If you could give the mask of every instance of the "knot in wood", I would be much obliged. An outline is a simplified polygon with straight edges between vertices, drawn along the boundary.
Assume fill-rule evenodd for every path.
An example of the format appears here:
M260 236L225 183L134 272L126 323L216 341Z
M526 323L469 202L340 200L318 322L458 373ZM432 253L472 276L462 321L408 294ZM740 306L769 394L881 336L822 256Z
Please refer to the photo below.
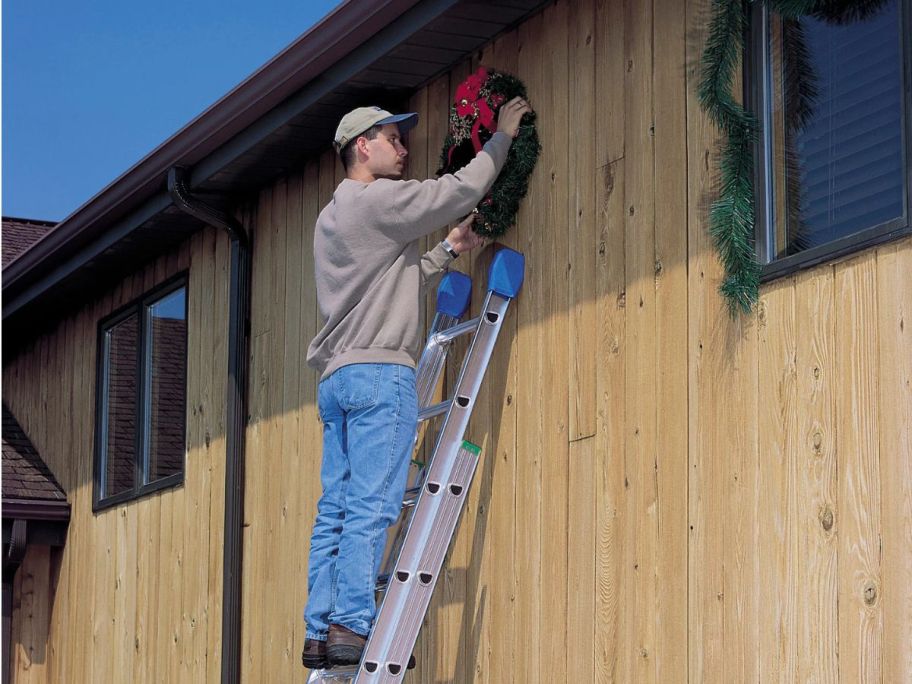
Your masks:
M828 532L832 529L834 521L833 513L829 506L824 506L819 513L819 519L824 530Z
M877 599L877 590L875 585L873 582L869 582L865 585L864 592L864 598L865 604L869 606L873 606Z
M813 445L815 452L820 453L822 446L822 436L821 432L817 431L813 435Z

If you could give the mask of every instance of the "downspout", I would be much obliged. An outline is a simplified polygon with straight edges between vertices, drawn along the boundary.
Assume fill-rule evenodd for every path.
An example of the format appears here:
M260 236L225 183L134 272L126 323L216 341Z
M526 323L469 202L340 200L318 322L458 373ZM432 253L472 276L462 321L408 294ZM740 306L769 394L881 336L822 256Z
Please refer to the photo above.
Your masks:
M172 167L168 173L168 190L176 207L210 225L225 230L231 240L228 339L228 366L227 389L225 503L223 565L223 584L221 684L236 684L240 681L241 607L242 586L244 493L245 473L245 436L246 432L249 320L251 289L251 252L249 239L242 225L235 218L208 205L190 194L187 182L189 171L183 167Z

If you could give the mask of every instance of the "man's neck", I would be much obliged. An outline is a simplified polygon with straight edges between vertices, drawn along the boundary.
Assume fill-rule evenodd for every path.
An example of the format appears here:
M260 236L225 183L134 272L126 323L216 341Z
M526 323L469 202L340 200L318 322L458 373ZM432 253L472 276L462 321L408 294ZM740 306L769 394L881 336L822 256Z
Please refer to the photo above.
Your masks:
M349 170L347 174L347 178L353 180L364 183L370 183L378 179L377 177L364 167L360 165Z

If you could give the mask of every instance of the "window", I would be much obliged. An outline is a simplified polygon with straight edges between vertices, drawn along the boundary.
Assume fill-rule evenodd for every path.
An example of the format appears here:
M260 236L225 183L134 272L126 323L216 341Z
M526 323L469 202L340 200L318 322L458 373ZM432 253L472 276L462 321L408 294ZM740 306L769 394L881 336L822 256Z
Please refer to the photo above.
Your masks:
M751 106L760 119L762 132L757 156L757 250L767 279L909 233L910 197L912 193L909 53L912 48L909 0L875 0L865 3L833 3L831 14L786 21L766 9L766 3L755 3L748 61Z
M151 292L101 322L99 328L96 433L95 509L111 505L169 486L181 483L183 479L186 423L187 327L187 299L186 276L182 275Z

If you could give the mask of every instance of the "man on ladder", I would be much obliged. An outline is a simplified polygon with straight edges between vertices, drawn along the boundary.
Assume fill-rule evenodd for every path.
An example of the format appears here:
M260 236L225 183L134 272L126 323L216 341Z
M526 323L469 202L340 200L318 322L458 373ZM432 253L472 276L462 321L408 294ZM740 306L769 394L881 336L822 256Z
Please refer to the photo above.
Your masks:
M318 303L325 325L308 347L308 363L321 373L317 403L323 427L322 493L311 539L303 664L310 668L358 664L375 616L374 588L386 540L386 530L399 516L418 422L414 365L421 341L419 327L420 291L458 255L481 244L482 239L470 230L470 219L460 223L440 245L419 256L418 239L470 213L487 192L501 170L523 114L532 110L524 100L515 98L500 108L497 132L469 164L455 174L427 181L401 181L407 151L400 137L417 123L417 113L394 115L375 107L361 107L342 117L334 140L347 174L317 219L314 248Z

